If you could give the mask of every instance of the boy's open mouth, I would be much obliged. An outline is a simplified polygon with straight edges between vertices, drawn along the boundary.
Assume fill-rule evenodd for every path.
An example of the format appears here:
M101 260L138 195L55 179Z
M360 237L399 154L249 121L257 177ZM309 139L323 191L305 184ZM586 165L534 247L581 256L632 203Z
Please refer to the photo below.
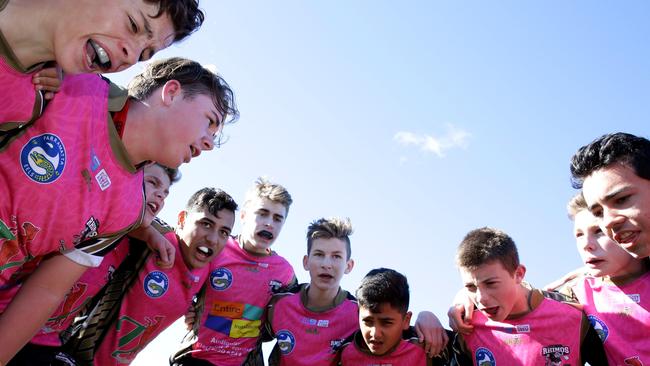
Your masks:
M266 230L263 230L259 232L258 231L257 235L267 240L272 240L273 238L273 234L270 232Z
M111 68L111 63L110 59L106 50L90 38L87 42L86 46L87 60L90 67L96 66L97 67L104 70L107 70Z
M199 246L197 249L197 251L206 257L206 258L211 256L212 255L214 251L212 249L205 246Z

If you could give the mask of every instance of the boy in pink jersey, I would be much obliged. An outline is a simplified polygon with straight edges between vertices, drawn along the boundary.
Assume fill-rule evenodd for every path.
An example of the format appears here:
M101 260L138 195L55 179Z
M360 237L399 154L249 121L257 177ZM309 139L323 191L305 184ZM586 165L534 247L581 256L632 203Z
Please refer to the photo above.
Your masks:
M46 320L87 266L96 266L124 233L139 225L143 208L142 175L141 166L148 161L155 161L174 168L205 150L213 149L216 137L229 116L236 116L231 90L222 79L197 63L185 59L173 58L152 63L130 85L131 97L113 87L96 75L80 75L67 78L58 96L52 102L43 116L0 153L0 161L5 168L0 173L0 189L10 199L0 202L0 280L2 284L10 283L28 259L60 252L65 255L55 255L42 262L0 318L0 343L6 346L0 349L0 361L6 360L21 347ZM64 118L88 121L83 124L58 123ZM37 309L29 308L35 303L40 304ZM147 236L138 237L150 243Z
M364 277L360 286L356 292L359 307L358 324L360 330L355 333L343 347L340 356L340 365L344 366L401 365L406 366L429 365L447 365L447 351L433 358L429 358L410 325L411 313L408 309L410 296L408 282L405 276L394 270L385 268L373 269Z
M62 333L69 327L77 314L104 286L129 253L129 241L134 240L125 236L113 251L107 254L99 267L91 268L85 272L68 293L57 309L50 317L47 322L24 348L10 361L8 365L49 365L60 349ZM178 170L164 167L158 164L152 164L144 167L144 188L147 206L144 213L143 222L151 223L164 206L165 199L169 192L170 185L178 181L180 177Z
M156 264L156 256L150 255L138 273L137 280L130 285L119 305L119 311L109 318L110 324L94 345L93 365L108 365L129 364L148 343L187 311L193 299L209 277L211 263L220 253L226 244L234 224L237 205L233 199L224 191L212 188L203 188L194 194L189 200L185 210L179 213L176 233L170 233L166 235L178 248L180 253L173 268L168 270L160 269ZM78 354L78 360L85 364L89 363L88 354ZM104 301L100 300L95 307L101 308ZM81 348L87 342L81 341Z
M221 254L210 266L210 275L204 296L200 299L194 327L197 328L197 342L173 356L173 365L242 365L252 351L259 347L264 310L275 291L296 282L294 272L290 264L283 258L270 249L280 233L292 201L289 192L282 186L260 178L248 192L241 213L242 227L240 236L229 240ZM256 353L250 357L258 357Z
M599 221L604 233L635 257L643 258L650 256L650 140L625 133L614 133L603 136L580 148L572 158L571 171L574 188L582 190L588 208Z
M583 305L584 311L603 342L610 365L641 365L650 363L650 341L648 337L650 330L650 264L647 258L635 258L604 234L598 225L598 221L588 210L586 202L582 194L578 194L568 204L569 215L574 221L574 232L578 249L587 271L560 287L559 291L566 294Z
M295 293L289 292L273 296L267 309L266 330L277 342L269 359L269 365L335 365L339 362L337 350L344 340L359 329L356 298L340 287L340 282L344 274L348 274L355 264L351 257L351 247L349 235L353 232L349 219L333 218L322 218L311 223L307 231L307 254L303 259L303 265L310 275L310 283L301 285ZM432 313L422 312L418 318L416 328L421 339L425 341L432 354L438 354L445 345L447 336L440 324ZM433 319L433 325L426 323L426 318L429 314Z
M481 228L469 232L458 247L457 262L466 293L477 308L472 315L473 333L458 336L455 341L456 359L460 365L581 365L588 361L592 366L608 364L601 343L583 312L571 305L546 298L541 292L522 284L526 269L520 262L514 241L504 232L490 228Z
M269 359L269 365L336 365L337 360L336 350L347 337L358 329L358 310L355 298L346 291L340 288L340 282L344 274L348 274L355 264L351 257L350 236L353 227L348 219L331 218L317 220L311 223L307 231L307 254L303 259L303 265L310 275L310 284L301 284L298 293L288 293L275 295L269 305L267 312L266 330L277 342Z
M172 43L183 39L200 27L204 18L203 12L198 10L198 0L120 0L116 1L84 0L71 2L66 0L0 0L0 81L4 90L0 96L0 133L20 127L38 117L42 111L43 98L38 89L48 90L48 84L38 80L44 76L38 73L46 62L55 63L67 74L116 72L123 70L139 61L149 59L156 52L167 47ZM32 81L37 83L36 91Z

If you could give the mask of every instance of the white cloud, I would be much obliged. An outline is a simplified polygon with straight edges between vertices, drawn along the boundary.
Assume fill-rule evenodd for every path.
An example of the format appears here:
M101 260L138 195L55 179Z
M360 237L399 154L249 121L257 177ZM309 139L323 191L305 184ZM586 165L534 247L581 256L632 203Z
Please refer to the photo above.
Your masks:
M467 148L470 134L466 131L456 127L451 124L447 124L447 132L443 135L438 137L431 135L419 135L411 132L403 131L397 132L394 136L394 140L400 144L406 146L413 145L420 148L423 151L436 154L437 156L441 158L445 156L446 151L455 148Z

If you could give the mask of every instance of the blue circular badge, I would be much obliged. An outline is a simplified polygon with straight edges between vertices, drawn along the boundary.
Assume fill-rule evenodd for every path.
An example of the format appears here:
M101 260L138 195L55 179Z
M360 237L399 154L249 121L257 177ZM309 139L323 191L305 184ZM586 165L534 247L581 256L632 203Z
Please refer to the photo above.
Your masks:
M231 271L225 268L218 268L211 272L210 277L210 283L213 289L218 291L222 291L228 289L231 285L233 281L233 277Z
M287 330L281 330L276 334L277 344L280 350L283 355L287 355L291 353L294 348L296 343L295 338L291 332Z
M482 347L481 347L476 350L475 356L476 360L476 365L481 366L496 366L496 361L493 354L492 353L489 349Z
M165 273L158 271L153 271L146 275L144 282L144 290L147 295L152 298L157 298L163 296L167 292L169 285L169 281L167 276Z
M53 134L46 133L32 138L23 146L20 156L22 169L29 179L41 184L46 184L54 182L62 175L66 162L66 155L65 148L60 138Z
M592 326L597 333L599 337L603 343L605 342L608 336L609 332L608 328L604 321L593 315L589 315L588 318Z

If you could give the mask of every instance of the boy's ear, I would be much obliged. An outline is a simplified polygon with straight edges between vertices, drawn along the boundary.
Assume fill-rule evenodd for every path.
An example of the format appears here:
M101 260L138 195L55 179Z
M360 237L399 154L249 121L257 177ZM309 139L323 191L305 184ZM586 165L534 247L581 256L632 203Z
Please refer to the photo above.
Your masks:
M309 271L308 266L308 255L305 255L303 258L303 268L308 271Z
M187 211L184 210L179 212L178 217L177 227L182 230L185 224L185 220L187 215Z
M180 82L172 79L168 81L163 85L162 90L162 100L164 105L169 105L173 102L175 98L178 98L182 96L182 90Z
M344 274L349 274L352 270L355 264L353 259L349 259L346 264L346 267L344 271Z
M412 316L412 312L411 311L407 311L404 317L402 327L403 330L407 330L408 329L410 325L410 321Z
M515 270L515 274L514 272L516 283L519 284L523 281L526 272L526 268L525 266L520 264Z

